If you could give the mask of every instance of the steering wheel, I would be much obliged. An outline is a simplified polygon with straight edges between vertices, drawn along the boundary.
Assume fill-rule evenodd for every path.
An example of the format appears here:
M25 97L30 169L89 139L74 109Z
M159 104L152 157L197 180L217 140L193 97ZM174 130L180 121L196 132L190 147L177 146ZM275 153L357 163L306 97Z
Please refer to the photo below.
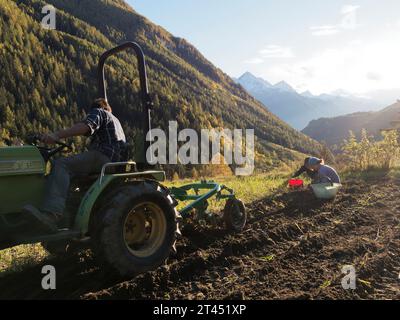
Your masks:
M52 157L58 153L65 151L72 151L73 149L71 145L64 143L60 141L55 141L55 144L58 146L54 148L49 148L41 146L38 145L41 141L41 135L38 134L28 135L27 142L31 145L36 146L39 150L42 156L46 162Z

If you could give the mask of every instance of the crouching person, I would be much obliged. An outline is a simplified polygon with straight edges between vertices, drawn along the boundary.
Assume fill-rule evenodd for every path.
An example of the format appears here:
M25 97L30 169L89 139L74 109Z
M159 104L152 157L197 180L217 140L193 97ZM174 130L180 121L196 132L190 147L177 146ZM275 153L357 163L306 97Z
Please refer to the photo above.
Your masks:
M312 157L310 157L305 159L304 165L294 174L293 178L296 178L305 173L311 178L313 184L329 183L334 183L341 184L341 180L340 177L335 169L325 164L323 159Z

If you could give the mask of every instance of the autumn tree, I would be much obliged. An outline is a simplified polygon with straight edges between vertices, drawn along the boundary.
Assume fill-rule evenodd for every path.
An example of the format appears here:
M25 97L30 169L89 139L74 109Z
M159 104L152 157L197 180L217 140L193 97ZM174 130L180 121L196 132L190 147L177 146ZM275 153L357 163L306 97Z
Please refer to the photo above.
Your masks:
M363 129L361 135L360 141L359 142L353 132L350 132L350 135L348 139L344 141L343 149L343 158L349 168L360 170L366 170L374 166L380 168L389 169L394 165L400 154L400 146L398 141L399 137L397 130L388 130L382 131L383 140L379 141L375 141L372 137L368 136L367 130Z
M397 158L398 158L400 149L398 141L399 138L397 130L391 130L387 131L383 131L382 134L384 138L382 141L378 142L377 147L377 152L379 152L380 160L382 168L388 169L392 166Z
M349 138L345 140L344 141L343 147L342 149L343 153L343 157L347 164L350 168L358 169L360 164L359 159L359 147L357 139L353 131L349 131Z

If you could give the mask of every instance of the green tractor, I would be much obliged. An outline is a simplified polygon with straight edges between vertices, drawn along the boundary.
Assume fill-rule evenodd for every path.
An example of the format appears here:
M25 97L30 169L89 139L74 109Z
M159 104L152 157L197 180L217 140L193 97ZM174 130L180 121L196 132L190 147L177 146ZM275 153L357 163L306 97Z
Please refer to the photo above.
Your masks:
M101 259L102 264L108 266L123 276L128 276L154 269L163 263L174 248L179 229L178 224L179 213L176 209L176 202L172 197L168 189L159 184L165 179L164 171L148 170L137 171L138 167L149 168L143 156L141 163L127 162L106 164L100 173L92 176L74 177L67 206L67 217L56 234L47 234L29 218L22 210L25 205L40 207L44 196L47 166L52 157L71 147L61 142L53 149L39 146L37 137L31 136L24 146L0 147L0 250L22 244L41 243L51 254L63 253L74 243L88 240L96 256ZM151 102L148 90L144 53L136 43L129 42L108 51L102 55L98 66L99 80L99 89L101 97L107 98L104 74L104 66L107 58L121 51L131 48L135 51L138 61L141 89L141 96L147 119L144 123L143 130L149 130Z
M105 164L100 173L91 176L73 177L67 207L67 214L57 233L50 234L41 229L23 210L24 206L29 205L40 207L44 196L47 166L53 156L72 148L68 145L58 141L57 147L51 149L39 145L39 138L32 135L24 146L0 147L0 250L23 244L41 243L52 254L64 254L76 244L87 243L103 266L125 277L152 270L163 264L175 247L179 231L178 221L196 211L199 218L209 217L206 213L207 201L210 197L216 196L218 200L227 200L224 212L226 226L234 231L241 231L246 221L246 215L243 203L236 199L232 190L212 182L204 182L170 190L161 184L165 179L165 172L154 170L147 163L143 151L138 163L132 161ZM141 89L141 97L144 110L143 132L148 132L151 128L151 108L152 104L148 89L145 59L143 52L139 45L133 42L128 42L106 52L101 56L98 68L99 90L100 96L107 99L104 69L105 62L110 57L124 50L133 49L137 56ZM179 212L176 208L179 201L193 201ZM141 140L142 151L149 147L148 142ZM190 195L189 190L194 190L196 195ZM206 194L200 194L200 190L206 190Z

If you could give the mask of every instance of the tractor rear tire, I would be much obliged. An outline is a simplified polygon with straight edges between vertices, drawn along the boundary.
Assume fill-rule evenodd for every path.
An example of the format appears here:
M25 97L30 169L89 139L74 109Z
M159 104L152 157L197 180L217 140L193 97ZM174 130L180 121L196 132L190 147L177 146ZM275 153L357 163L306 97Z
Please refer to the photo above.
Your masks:
M123 277L132 277L138 274L156 269L163 264L175 248L176 239L179 233L178 220L180 214L175 208L175 203L167 189L155 182L149 181L143 181L133 184L125 185L115 191L106 205L100 211L99 219L95 223L95 231L93 237L94 242L93 249L102 266L114 273L118 274Z
M246 209L244 204L241 200L235 199L228 199L225 206L223 214L223 218L227 230L238 233L242 232L246 224L247 220L247 214Z

